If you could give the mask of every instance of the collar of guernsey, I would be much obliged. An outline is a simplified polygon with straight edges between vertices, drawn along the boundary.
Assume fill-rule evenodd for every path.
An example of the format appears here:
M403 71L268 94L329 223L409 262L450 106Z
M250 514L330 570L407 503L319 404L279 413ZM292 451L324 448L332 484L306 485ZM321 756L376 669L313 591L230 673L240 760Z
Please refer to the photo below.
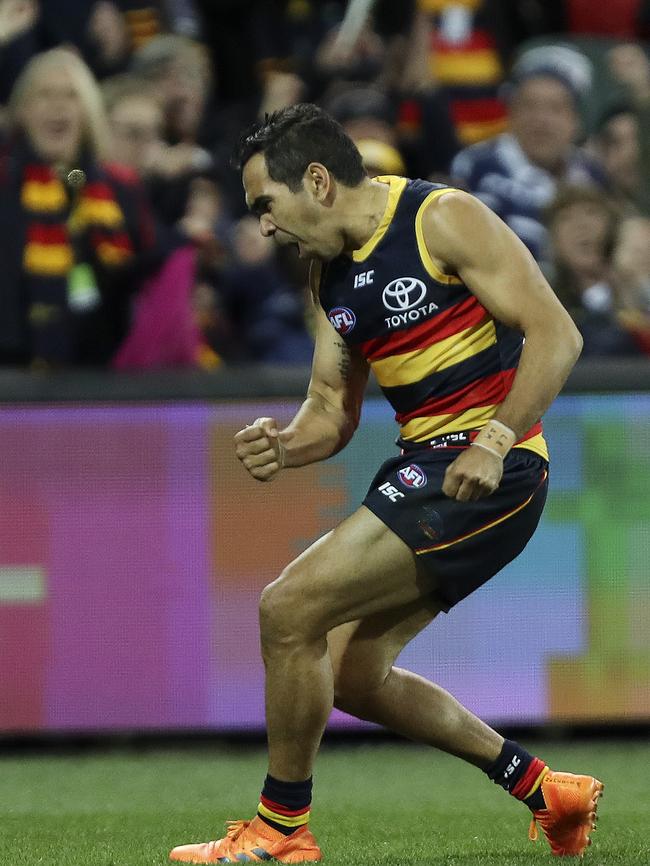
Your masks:
M351 257L342 255L321 267L319 296L322 307L341 338L365 356L383 393L394 408L402 439L425 444L432 437L465 430L478 430L488 422L512 386L523 344L522 335L494 319L456 274L445 273L429 254L423 239L422 219L425 209L436 199L450 190L448 186L393 176L381 176L374 179L389 186L387 207L374 233ZM514 447L525 447L548 460L548 451L539 420Z

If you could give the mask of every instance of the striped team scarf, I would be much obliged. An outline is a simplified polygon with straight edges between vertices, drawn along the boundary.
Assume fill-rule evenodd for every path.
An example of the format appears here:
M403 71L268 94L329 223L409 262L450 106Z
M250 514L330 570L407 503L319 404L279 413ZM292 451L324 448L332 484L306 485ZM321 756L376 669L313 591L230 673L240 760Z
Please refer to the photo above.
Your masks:
M84 312L98 306L101 300L96 277L98 271L116 269L126 264L133 257L133 246L125 225L124 215L115 197L107 177L97 165L85 166L87 181L79 192L71 194L53 168L35 161L28 161L23 165L20 203L25 223L25 233L22 263L27 286L28 321L32 337L33 357L47 363L66 363L74 360L75 342L74 333L80 318L75 313Z

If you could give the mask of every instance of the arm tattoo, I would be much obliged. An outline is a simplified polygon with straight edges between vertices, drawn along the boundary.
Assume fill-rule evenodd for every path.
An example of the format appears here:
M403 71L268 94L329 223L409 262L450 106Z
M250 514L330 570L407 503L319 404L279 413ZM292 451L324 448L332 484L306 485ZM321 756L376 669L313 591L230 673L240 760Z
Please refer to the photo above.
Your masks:
M351 365L351 354L350 350L344 341L338 340L334 344L341 350L338 365L339 372L346 383L350 381Z

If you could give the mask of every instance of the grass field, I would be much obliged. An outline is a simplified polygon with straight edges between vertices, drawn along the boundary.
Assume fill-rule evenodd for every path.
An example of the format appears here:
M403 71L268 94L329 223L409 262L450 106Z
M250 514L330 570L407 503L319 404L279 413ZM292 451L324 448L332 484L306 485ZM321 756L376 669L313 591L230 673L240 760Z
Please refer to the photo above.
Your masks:
M176 844L218 837L225 818L251 818L265 768L264 751L239 747L228 750L203 746L176 750L107 751L72 755L0 756L0 863L7 866L155 866L167 863L167 851ZM325 746L315 774L315 799L312 826L328 863L367 866L428 863L437 866L511 866L563 862L551 857L545 842L531 843L527 840L528 812L470 766L434 751L406 745ZM595 741L572 746L534 743L530 746L553 767L595 773L607 783L600 809L599 828L584 863L589 866L650 864L650 789L647 782L650 746L640 743L606 743Z

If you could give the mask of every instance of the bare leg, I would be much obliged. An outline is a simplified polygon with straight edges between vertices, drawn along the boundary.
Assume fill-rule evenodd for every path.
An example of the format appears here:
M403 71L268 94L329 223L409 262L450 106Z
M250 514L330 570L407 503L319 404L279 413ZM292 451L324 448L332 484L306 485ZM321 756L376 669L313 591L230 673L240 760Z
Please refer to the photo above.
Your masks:
M266 671L266 703L269 752L269 774L283 781L299 781L310 777L313 763L334 698L334 677L327 642L328 632L339 625L422 599L431 588L422 586L411 550L368 510L362 508L336 529L319 541L288 567L281 577L263 591L260 608L261 641Z
M333 675L325 636L312 641L297 641L291 646L283 645L280 651L272 644L264 649L266 676L266 716L269 751L269 775L284 781L302 781L310 776L323 731L333 705Z
M450 694L440 687L408 671L393 667L383 684L375 690L364 695L356 702L352 699L347 710L343 702L337 704L340 708L366 720L376 722L410 739L433 746L463 759L484 770L499 756L505 739L465 708Z
M357 717L378 723L410 739L437 747L484 769L496 760L504 742L503 738L463 706L445 690L417 675L393 666L393 662L405 645L433 619L440 610L433 603L420 600L394 610L372 616L358 622L342 625L329 634L329 643L336 676L335 706Z

